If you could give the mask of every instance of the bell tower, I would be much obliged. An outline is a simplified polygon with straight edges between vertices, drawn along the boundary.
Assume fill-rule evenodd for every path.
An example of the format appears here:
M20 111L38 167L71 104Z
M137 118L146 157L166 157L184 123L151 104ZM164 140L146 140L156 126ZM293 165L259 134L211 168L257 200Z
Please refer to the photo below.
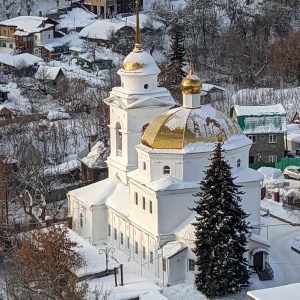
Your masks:
M167 89L157 86L158 82L157 77L160 71L151 55L146 52L142 49L139 24L139 1L135 0L136 16L136 41L134 50L125 58L123 66L117 71L121 78L121 87L114 87L109 96L104 102L110 106L110 141L111 153L107 160L109 172L109 177L118 175L124 184L127 184L127 173L138 168L138 158L135 146L141 142L141 137L144 129L153 119L167 110L176 104L174 100Z

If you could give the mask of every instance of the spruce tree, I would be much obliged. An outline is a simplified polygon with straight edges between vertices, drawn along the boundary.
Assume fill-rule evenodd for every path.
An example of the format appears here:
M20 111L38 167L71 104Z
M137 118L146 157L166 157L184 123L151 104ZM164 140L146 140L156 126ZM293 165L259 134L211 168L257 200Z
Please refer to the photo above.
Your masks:
M186 65L185 60L185 56L184 37L182 27L175 25L171 31L171 52L169 55L170 65L173 66L175 65L180 76L179 80L180 80L188 74L181 69Z
M196 205L192 210L197 212L196 220L193 224L195 227L195 247L193 250L197 258L196 263L198 270L195 276L195 285L197 289L210 298L232 294L237 292L248 286L250 274L247 261L244 256L246 251L248 231L248 226L245 220L247 215L241 207L241 194L240 187L233 182L235 178L233 178L230 166L223 156L222 142L218 141L211 157L211 165L206 169L204 178L200 184L200 191L194 196L200 199L195 201Z

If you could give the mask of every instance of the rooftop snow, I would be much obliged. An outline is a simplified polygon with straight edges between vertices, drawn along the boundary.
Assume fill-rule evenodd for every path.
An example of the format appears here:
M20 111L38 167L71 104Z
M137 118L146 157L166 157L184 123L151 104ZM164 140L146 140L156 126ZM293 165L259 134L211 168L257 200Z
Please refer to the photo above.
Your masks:
M169 242L163 245L163 250L160 251L160 253L164 256L162 257L170 258L177 254L178 253L186 249L188 247L182 243L178 241L171 241L173 242Z
M49 19L47 17L29 16L20 16L15 18L10 19L0 22L0 25L11 26L15 26L20 30L22 30L28 32L34 32L43 30L50 27L51 27L55 26L51 24L45 24L45 27L41 27L43 21L45 21Z
M0 62L6 65L8 65L14 67L22 67L26 66L26 67L35 65L36 64L40 62L43 62L43 59L39 57L35 56L31 54L25 53L21 53L23 54L13 55L15 56L8 54L1 54L0 57Z
M236 112L237 116L254 116L273 115L283 115L287 114L282 104L274 104L276 105L256 106L248 106L234 105L234 108Z
M98 206L106 204L123 214L128 216L129 208L129 201L128 203L129 195L129 187L124 185L117 177L111 177L106 179L84 187L74 190L70 191L68 194L86 204L90 207L94 206Z
M91 25L95 20L97 16L96 15L81 8L74 8L66 14L65 15L61 15L59 20L58 21L59 23L56 27L56 29L66 28L70 30L78 28L82 28Z
M40 79L45 80L43 79L50 80L55 80L58 74L61 69L60 67L54 67L42 65L40 65L39 68L36 73L35 76L36 79Z
M82 158L81 160L87 167L92 168L99 167L97 168L106 166L105 161L108 155L109 150L107 146L106 147L103 141L98 141L91 149L91 150L87 155L87 156Z
M67 174L74 170L79 168L80 164L77 160L71 160L71 161L63 163L59 165L46 168L42 171L44 172L43 175L48 176L58 175L62 175Z
M136 17L137 16L134 15L130 16L122 18L122 19L125 23L125 25L130 26L136 28ZM149 19L149 18L147 15L143 14L139 14L139 25L141 29L143 29L145 25L146 26ZM151 20L151 26L153 26L156 30L161 28L165 25L160 22Z
M79 36L85 38L94 39L109 40L111 31L116 31L126 26L125 22L116 20L111 20L105 19L107 20L97 20L93 23L91 25L87 26L80 31Z
M272 288L262 289L263 290L248 291L247 294L250 298L250 299L257 300L271 300L269 299L276 300L280 300L284 299L293 300L298 300L299 298L300 283L296 283L294 284L286 285Z

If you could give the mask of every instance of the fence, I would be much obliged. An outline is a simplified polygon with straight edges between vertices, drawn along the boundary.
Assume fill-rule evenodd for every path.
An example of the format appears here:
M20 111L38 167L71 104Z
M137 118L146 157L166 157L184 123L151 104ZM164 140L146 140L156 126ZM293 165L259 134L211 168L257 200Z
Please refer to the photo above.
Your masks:
M275 163L252 163L248 165L250 166L249 167L255 170L257 170L261 167L270 167L275 168Z
M39 121L41 117L39 113L34 113L36 114L21 116L4 120L0 120L0 127L5 126L9 124L15 123L19 123L22 124L34 121Z
M292 166L299 166L300 168L300 158L291 158L285 157L287 158L282 158L280 162L275 163L275 168L280 169L282 171L288 166L294 165Z

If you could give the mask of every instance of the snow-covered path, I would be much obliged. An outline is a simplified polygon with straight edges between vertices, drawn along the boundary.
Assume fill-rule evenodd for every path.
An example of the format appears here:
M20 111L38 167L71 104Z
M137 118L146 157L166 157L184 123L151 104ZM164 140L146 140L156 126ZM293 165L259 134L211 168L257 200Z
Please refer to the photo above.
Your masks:
M300 255L295 252L291 249L291 245L294 238L300 235L300 226L290 226L285 223L269 217L263 217L262 220L262 224L268 226L262 228L262 232L261 235L266 238L268 237L269 241L271 242L270 255L272 259L271 264L275 271L275 282L279 285L289 284L291 283L300 282ZM265 282L266 287L267 285L274 286L274 282Z

